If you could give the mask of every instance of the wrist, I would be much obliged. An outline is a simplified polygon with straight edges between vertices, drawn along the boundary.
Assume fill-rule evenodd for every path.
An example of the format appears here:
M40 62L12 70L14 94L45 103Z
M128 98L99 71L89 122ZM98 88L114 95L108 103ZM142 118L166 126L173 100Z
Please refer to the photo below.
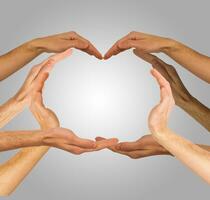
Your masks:
M155 137L159 137L160 135L164 135L168 133L169 130L168 127L160 127L162 128L158 127L152 127L151 130L152 135Z
M167 38L165 38L164 44L162 48L161 47L161 52L168 54L168 53L179 50L181 45L182 44L177 41L173 39Z
M204 105L198 100L194 97L192 97L190 101L183 103L180 107L193 117L205 118L205 116L209 116L210 109Z
M45 52L45 49L42 45L41 38L37 38L35 39L34 39L26 43L25 44L25 45L28 50L33 52L37 54L40 54Z
M41 142L44 147L45 146L52 146L54 136L53 138L53 129L50 129L46 130L42 131L41 135L42 133Z
M45 131L41 130L38 130L37 132L36 130L33 136L33 143L34 145L32 146L44 146L45 145L44 142L44 135Z

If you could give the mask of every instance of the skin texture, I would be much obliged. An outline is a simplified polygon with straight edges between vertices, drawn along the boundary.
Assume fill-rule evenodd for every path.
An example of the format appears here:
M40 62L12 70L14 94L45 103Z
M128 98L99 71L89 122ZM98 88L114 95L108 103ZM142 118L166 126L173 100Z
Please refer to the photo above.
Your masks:
M209 122L210 114L210 109L208 108L192 96L188 91L182 82L179 76L174 67L164 62L156 56L146 53L139 51L135 49L134 54L149 63L157 70L161 73L170 84L173 95L176 105L183 109L185 111L192 117L196 120L208 130L210 131L210 120ZM108 148L114 152L122 154L134 159L151 156L158 155L171 155L169 151L168 151L163 147L155 141L151 134L149 134L144 136L136 141L132 142L122 142L110 148ZM202 148L210 152L210 147L206 145L198 145ZM105 138L100 137L96 137L96 141L102 140Z
M96 151L117 144L117 139L109 139L105 141L96 142L86 139L79 138L70 130L59 128L59 121L54 112L45 107L42 100L42 90L49 73L52 69L54 63L71 54L71 50L67 50L66 52L50 57L48 60L32 68L22 87L15 96L12 101L10 100L6 107L2 108L6 117L1 114L2 126L9 122L10 120L26 106L29 106L35 118L39 123L42 131L30 131L14 132L10 136L9 141L16 147L23 146L27 146L28 139L33 147L35 141L36 145L47 145L45 146L22 148L16 155L0 166L0 195L3 196L9 195L18 185L48 150L50 145L65 150L74 154L79 154L87 152ZM21 142L20 135L24 136L24 141ZM10 109L10 106L18 108L16 110ZM2 137L4 142L6 137ZM8 115L7 111L12 113ZM18 134L18 142L16 139ZM5 147L5 144L0 147ZM4 133L8 135L8 133Z
M157 36L139 32L132 32L127 35L121 39L116 42L107 52L104 57L104 59L108 59L111 57L131 48L141 51L145 53L160 53L160 52L164 53L173 59L178 63L197 76L208 83L210 83L210 57L203 55L188 47L181 43L171 39Z
M25 43L5 54L1 56L0 57L0 80L3 80L20 69L36 57L43 53L60 53L66 50L71 48L75 48L94 56L99 59L102 59L102 55L100 53L94 46L92 43L75 32L65 32L67 33L63 33L45 37L35 39Z

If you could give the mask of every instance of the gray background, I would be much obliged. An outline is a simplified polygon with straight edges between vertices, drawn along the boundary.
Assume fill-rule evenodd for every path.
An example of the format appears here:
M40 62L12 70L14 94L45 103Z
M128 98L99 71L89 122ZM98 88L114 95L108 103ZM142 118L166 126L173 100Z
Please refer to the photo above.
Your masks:
M166 0L152 1L147 0L143 1L132 0L116 1L111 0L101 1L78 1L62 0L57 1L43 0L30 1L26 0L13 1L9 0L2 0L0 6L0 22L1 26L0 53L4 53L24 42L33 38L56 33L74 30L93 42L103 54L118 39L133 30L171 37L183 42L197 50L207 55L210 51L209 37L210 33L209 22L209 1L185 1L181 0L171 1ZM152 107L159 99L159 91L156 84L149 74L150 66L133 55L130 50L107 61L100 61L81 52L75 50L73 56L58 64L47 83L44 94L46 105L53 109L57 114L63 127L68 127L83 137L93 138L98 135L109 137L117 137L122 141L131 141L138 138L148 132L147 119L148 113ZM161 199L208 199L210 195L209 186L175 159L167 156L152 157L135 160L104 150L100 152L79 156L75 156L57 149L51 149L25 180L8 199L28 199L32 200L43 199L73 199L77 200L84 199ZM197 143L210 144L210 136L206 130L180 109L176 106L170 118L170 127L183 136ZM184 83L191 93L202 102L208 106L210 101L209 85L176 64L177 69ZM31 66L48 56L45 54L36 59L26 67L0 84L1 104L13 95L21 85ZM34 129L39 126L28 111L24 111L7 125L3 130L28 129ZM16 152L9 152L1 153L0 161L3 162ZM174 64L170 59L160 55L165 61Z

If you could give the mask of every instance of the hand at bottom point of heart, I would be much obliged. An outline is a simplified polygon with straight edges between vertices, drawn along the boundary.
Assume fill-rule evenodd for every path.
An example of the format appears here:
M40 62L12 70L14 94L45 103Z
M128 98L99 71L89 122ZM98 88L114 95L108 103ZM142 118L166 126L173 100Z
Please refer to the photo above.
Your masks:
M170 153L166 150L153 139L152 135L145 135L136 141L132 142L122 142L112 146L108 148L110 150L116 153L117 153L128 156L129 157L135 159L152 156L157 155L170 155ZM96 137L96 141L102 141L106 139L102 137Z
M45 132L43 136L43 145L50 146L52 146L78 155L83 153L97 151L101 150L105 148L108 148L118 143L118 139L114 138L108 139L106 139L102 141L95 141L88 139L81 138L79 137L69 129L61 128L53 128L55 129L50 129Z

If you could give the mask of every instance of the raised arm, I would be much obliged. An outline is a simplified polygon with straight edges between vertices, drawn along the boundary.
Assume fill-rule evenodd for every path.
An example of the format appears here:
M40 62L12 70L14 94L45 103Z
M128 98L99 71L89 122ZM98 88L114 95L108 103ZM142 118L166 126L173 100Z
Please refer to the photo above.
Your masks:
M188 70L206 82L210 83L210 57L203 55L188 47L181 43L171 39L157 36L139 32L132 32L119 40L113 45L105 55L104 58L107 59L114 55L116 55L123 51L128 50L126 49L134 48L139 51L146 53L157 53L161 52L166 54L169 56Z
M157 70L153 69L151 72L156 79L160 87L160 103L154 107L151 111L149 116L148 121L149 128L155 140L172 154L184 164L204 179L208 183L210 184L210 153L207 151L201 148L197 145L186 139L176 134L171 130L167 126L169 116L172 109L174 105L174 101L170 85L167 81Z
M70 48L75 48L83 51L100 59L102 58L102 57L98 50L86 39L74 32L66 32L68 33L63 33L46 37L34 39L34 40L27 42L5 54L1 56L0 57L0 80L3 80L20 69L36 57L43 53L59 53L64 51Z

